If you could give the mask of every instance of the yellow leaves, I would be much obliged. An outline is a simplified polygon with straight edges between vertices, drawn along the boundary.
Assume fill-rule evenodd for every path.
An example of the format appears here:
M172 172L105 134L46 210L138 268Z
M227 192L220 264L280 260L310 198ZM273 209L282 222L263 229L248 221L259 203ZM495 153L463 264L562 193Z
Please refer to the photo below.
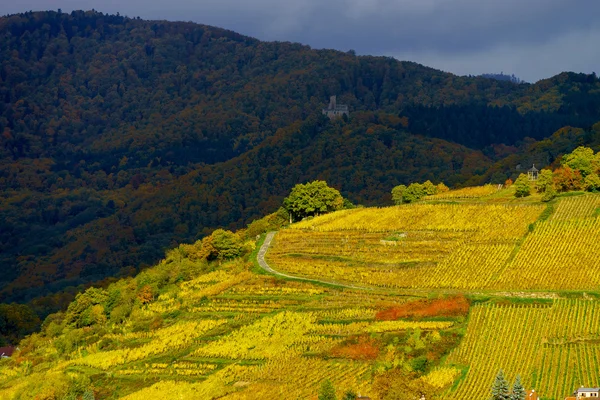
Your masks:
M292 225L290 229L315 230L323 232L342 231L352 231L375 232L414 231L428 230L433 231L468 232L476 232L487 239L515 239L521 237L526 231L528 225L534 222L545 207L540 205L531 206L527 205L459 204L414 204L401 206L382 208L361 208L343 211L305 221Z
M195 383L191 383L184 381L163 380L149 387L134 393L123 398L123 400L154 400L177 399L210 399L222 397L229 392L236 390L229 385L235 381L236 376L241 374L247 367L242 367L235 365L231 365L213 374L203 382Z
M217 368L217 364L182 362L169 364L165 363L157 363L147 364L143 367L134 367L118 370L114 373L117 375L142 375L146 376L151 375L168 376L173 377L182 376L187 377L196 376L194 377L208 375L214 372Z
M461 370L457 368L451 367L443 367L435 369L428 374L422 377L421 380L430 385L436 388L441 389L453 383L457 377L461 374Z
M600 219L585 219L583 220L557 221L548 221L538 224L534 231L530 233L521 247L515 258L500 276L497 286L515 289L566 289L585 290L596 289L600 283L600 260L598 256L600 249Z
M498 187L495 185L483 185L485 186L469 187L455 190L447 191L430 196L428 196L424 199L429 200L436 200L459 199L473 199L482 197L490 195L495 193L498 191Z
M528 232L528 226L536 220L544 209L543 205L447 204L416 204L395 207L346 210L294 224L289 229L280 231L275 237L272 247L267 254L267 260L274 269L295 275L346 283L357 283L368 286L411 288L452 288L475 289L495 287L519 240Z
M314 328L315 318L312 313L295 313L286 311L271 317L266 317L251 325L245 326L225 337L209 344L197 350L194 354L201 357L210 357L240 359L263 359L273 357L293 346L302 346L306 344L320 341L319 337L310 337L306 335Z
M559 399L572 392L577 385L597 385L597 361L600 356L600 347L595 343L600 335L600 303L596 301L576 300L557 300L547 306L537 305L519 305L509 306L477 305L472 308L466 334L460 345L448 356L447 366L460 365L469 366L468 371L455 390L446 392L442 397L449 400L458 400L481 397L481 393L487 393L500 367L511 381L516 375L520 374L526 389L534 388L545 398ZM555 345L553 338L559 339Z
M453 322L445 321L424 321L418 322L397 320L399 321L382 321L373 323L365 322L359 322L347 324L326 324L315 327L314 332L321 334L352 335L356 335L366 333L378 333L400 331L412 329L431 330L445 329L453 326Z
M72 363L78 365L85 365L106 370L114 366L146 358L150 356L164 353L175 349L184 348L190 345L194 339L208 331L226 323L226 320L204 320L196 322L189 322L179 323L167 328L159 329L153 336L151 342L136 348L129 348L92 354L73 361Z
M220 270L218 271L204 275L191 281L183 283L181 286L181 292L178 294L182 297L190 299L194 299L216 295L244 281L252 278L254 276L249 272L243 272L236 275L232 275L224 271ZM217 282L211 285L205 285L211 282Z
M376 310L371 308L346 308L338 310L329 310L317 312L315 313L318 319L335 320L370 320L374 319Z
M593 218L596 209L600 208L600 195L585 195L571 198L565 198L560 200L551 218L552 221L562 221L589 218Z

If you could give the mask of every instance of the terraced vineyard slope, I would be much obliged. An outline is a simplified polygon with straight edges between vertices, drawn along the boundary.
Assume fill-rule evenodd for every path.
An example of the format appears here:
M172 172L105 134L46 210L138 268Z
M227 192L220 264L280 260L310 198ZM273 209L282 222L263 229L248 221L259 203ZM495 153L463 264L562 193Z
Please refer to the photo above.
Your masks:
M0 360L0 399L78 399L90 391L98 399L150 400L155 399L316 399L323 382L330 380L339 399L349 390L380 400L395 400L403 393L426 394L426 398L457 400L488 397L493 379L501 368L511 382L519 373L527 389L535 389L546 400L563 398L579 386L600 386L600 266L597 255L600 251L600 194L574 194L541 204L534 195L527 199L508 199L505 192L483 188L409 205L345 210L305 220L267 236L263 248L257 235L220 230L192 245L181 245L153 268L103 289L92 288L77 297L66 312L49 317L41 332L26 339L12 358ZM280 228L281 218L275 214L252 226L264 226L263 232ZM272 275L279 270L287 275Z
M500 205L487 203L406 205L379 209L373 208L346 210L297 223L275 235L273 249L267 254L267 261L277 270L303 276L394 288L437 288L515 290L593 290L600 285L600 261L596 255L600 250L600 222L596 212L600 199L597 194L561 199L549 207L539 204ZM578 273L571 273L576 265Z

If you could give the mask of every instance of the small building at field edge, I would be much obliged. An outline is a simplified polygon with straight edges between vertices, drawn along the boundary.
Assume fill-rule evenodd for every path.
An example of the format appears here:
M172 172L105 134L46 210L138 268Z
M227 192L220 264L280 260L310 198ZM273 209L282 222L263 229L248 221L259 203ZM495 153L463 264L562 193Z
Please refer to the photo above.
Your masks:
M10 358L12 355L17 349L14 347L9 346L7 347L0 347L0 358Z
M566 398L565 400L577 400L587 398L599 398L600 396L600 388L590 388L583 387L579 388L574 392L572 396Z

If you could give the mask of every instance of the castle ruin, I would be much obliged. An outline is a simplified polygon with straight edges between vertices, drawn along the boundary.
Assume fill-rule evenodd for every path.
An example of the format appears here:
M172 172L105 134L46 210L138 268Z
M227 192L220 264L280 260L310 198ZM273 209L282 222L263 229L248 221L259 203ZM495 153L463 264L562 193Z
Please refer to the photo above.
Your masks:
M327 108L323 109L322 112L323 114L328 116L331 120L345 115L349 117L349 109L347 105L337 104L336 96L330 96L330 102Z

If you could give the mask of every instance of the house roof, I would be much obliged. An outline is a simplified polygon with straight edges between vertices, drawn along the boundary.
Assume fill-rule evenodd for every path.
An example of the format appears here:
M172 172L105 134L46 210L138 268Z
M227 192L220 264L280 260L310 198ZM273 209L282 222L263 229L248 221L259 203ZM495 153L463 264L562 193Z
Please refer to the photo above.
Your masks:
M537 400L540 398L538 393L534 390L528 390L526 394L526 399L529 400Z
M15 352L16 348L14 347L9 346L7 347L0 347L0 356L11 357L14 352Z
M580 387L582 388L578 388L575 393L586 392L599 392L600 390L600 388L590 388Z

